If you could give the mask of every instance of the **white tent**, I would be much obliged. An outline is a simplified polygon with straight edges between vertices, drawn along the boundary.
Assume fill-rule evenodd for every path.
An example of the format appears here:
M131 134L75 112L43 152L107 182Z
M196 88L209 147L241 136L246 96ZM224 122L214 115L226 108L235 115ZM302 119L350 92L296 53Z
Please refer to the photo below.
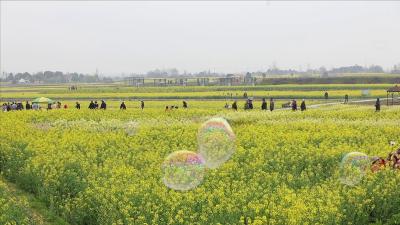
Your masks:
M28 83L28 81L22 78L17 82L20 84L24 84Z

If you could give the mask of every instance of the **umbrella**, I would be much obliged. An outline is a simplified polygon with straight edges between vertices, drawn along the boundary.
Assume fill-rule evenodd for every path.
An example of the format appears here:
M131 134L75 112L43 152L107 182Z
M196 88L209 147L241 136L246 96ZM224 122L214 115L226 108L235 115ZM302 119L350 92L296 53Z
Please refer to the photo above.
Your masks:
M48 98L44 97L40 97L35 99L31 102L34 103L53 103L56 102Z

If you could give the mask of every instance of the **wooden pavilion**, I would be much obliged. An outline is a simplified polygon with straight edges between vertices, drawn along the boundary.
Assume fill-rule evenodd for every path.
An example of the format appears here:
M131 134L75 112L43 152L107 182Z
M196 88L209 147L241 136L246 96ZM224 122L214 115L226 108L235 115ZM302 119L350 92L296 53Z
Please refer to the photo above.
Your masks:
M400 104L400 101L399 100L395 101L394 94L397 93L400 95L400 87L397 85L395 85L395 86L388 89L387 92L387 105L389 105L389 96L391 93L391 105Z

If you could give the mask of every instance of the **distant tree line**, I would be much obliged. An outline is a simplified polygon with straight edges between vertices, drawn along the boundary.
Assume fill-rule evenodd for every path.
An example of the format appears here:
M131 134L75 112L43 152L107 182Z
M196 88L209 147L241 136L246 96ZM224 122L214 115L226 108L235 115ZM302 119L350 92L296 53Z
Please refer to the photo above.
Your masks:
M309 75L320 74L322 77L331 75L347 73L385 73L384 69L378 65L373 65L366 67L361 66L357 65L333 68L329 70L324 67L320 67L319 69L308 69L304 71L299 69L300 70L292 69L279 69L274 63L267 71L261 72L262 71L255 72L251 72L251 75L261 75L265 78L269 75ZM224 76L227 74L211 72L210 70L206 71L202 71L197 73L188 73L185 71L181 73L175 68L169 68L167 69L156 69L148 71L144 76L156 78L161 77L177 77L181 76L188 77L219 77ZM389 72L393 73L400 73L400 64L394 66L392 71Z
M27 72L21 73L3 73L3 77L0 77L0 81L15 83L110 83L114 81L121 81L125 79L124 76L120 77L99 77L97 74L93 75L78 73L65 73L58 71L45 71L31 74ZM309 77L309 75L319 75L323 78L331 77L333 75L347 73L386 73L380 65L372 65L368 67L365 67L357 65L333 68L329 70L324 67L320 67L319 69L308 69L304 71L300 69L299 70L291 69L279 69L275 64L266 71L262 71L247 73L251 76L261 76L266 79L270 75L300 75L300 77ZM185 72L181 73L175 68L168 68L166 69L156 69L149 71L145 74L131 74L131 76L144 76L152 78L179 77L223 77L227 74L212 72L208 70L195 73ZM400 63L393 67L391 71L385 71L394 74L400 74Z
M78 73L68 73L64 74L63 72L58 71L52 72L54 71L46 71L42 72L38 72L33 74L27 72L14 74L12 73L5 74L5 78L1 78L0 81L10 82L15 84L21 81L25 81L27 83L86 83L109 82L113 82L112 78L106 77L101 78L97 75L90 75Z
M211 72L210 70L206 71L196 72L198 73L192 73L185 71L182 73L180 73L178 69L175 68L159 69L158 68L153 70L148 71L145 75L146 77L155 78L174 77L216 77L223 76L226 74Z
M335 68L327 72L334 73L384 73L384 71L382 67L378 65L372 65L368 67L364 67L357 65L353 65L355 66L351 66Z
M379 84L396 83L400 83L400 77L382 76L345 76L341 77L307 77L285 78L274 78L264 79L258 84L271 84L275 85L282 84Z
M324 66L318 69L309 69L305 71L301 71L292 69L280 69L276 67L269 68L266 72L266 74L273 75L280 75L301 74L319 74L324 75L331 74L352 73L383 73L385 72L381 66L377 65L372 65L368 67L358 66L360 65L356 65L352 66L347 66L343 67L333 68L331 70L327 70Z

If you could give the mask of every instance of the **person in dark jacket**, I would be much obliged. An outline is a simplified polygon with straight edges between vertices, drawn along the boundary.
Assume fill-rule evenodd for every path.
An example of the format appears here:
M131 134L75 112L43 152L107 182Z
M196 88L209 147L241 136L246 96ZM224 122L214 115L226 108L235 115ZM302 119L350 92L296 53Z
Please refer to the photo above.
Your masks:
M297 111L297 104L296 100L292 100L292 109L293 111Z
M261 109L263 110L267 110L267 104L265 98L263 98L262 101Z
M26 110L30 110L31 108L31 106L27 100L26 102L26 107L25 105Z
M232 109L236 111L237 111L237 101L234 101L232 105Z
M95 105L93 101L91 101L88 108L91 109L95 109Z
M186 101L183 101L183 108L185 108L185 110L188 106Z
M80 103L78 102L76 102L76 109L80 109Z
M18 102L17 105L17 110L23 110L24 108L22 102Z
M327 100L329 96L327 91L326 93L325 91L324 98L325 96L325 100Z
M98 109L99 106L96 100L94 103L94 109Z
M306 104L304 99L303 99L300 107L301 109L301 111L305 111L306 109Z
M106 107L106 104L104 100L101 101L100 109L104 109L105 111Z
M141 100L141 108L143 111L144 107L144 102L145 101Z
M248 102L248 109L253 109L253 103L252 99L249 99Z
M122 103L120 105L120 109L122 110L126 110L126 106L123 100Z
M381 107L380 100L378 97L375 104L376 112L379 112Z
M270 98L270 111L272 112L274 109L274 102L273 98Z
M347 104L349 99L348 93L347 95L346 93L345 98L344 104Z

